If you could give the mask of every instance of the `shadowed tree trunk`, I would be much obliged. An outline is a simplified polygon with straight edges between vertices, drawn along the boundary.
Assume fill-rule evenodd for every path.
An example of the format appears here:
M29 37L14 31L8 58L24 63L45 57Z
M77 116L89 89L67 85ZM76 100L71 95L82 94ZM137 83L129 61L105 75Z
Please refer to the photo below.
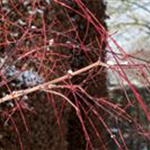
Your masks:
M64 53L68 52L69 55L71 52L70 64L70 68L74 71L83 67L93 62L94 62L100 58L104 63L106 54L105 52L106 36L103 32L100 34L92 23L87 18L86 13L82 9L75 1L71 1L63 0L63 2L69 6L74 9L74 11L69 9L65 7L61 7L56 5L54 7L55 11L53 12L58 12L56 16L57 16L58 21L61 26L55 26L55 28L58 32L62 31L65 32L70 30L74 27L75 29L67 35L73 39L66 39L63 35L58 38L58 42L62 43L73 42L74 39L78 46L68 49L64 48L63 51L61 47L61 49ZM78 84L82 83L87 76L92 76L81 86L85 87L89 94L95 97L107 97L106 80L106 73L104 69L99 67L89 75L88 72L81 76L74 77L72 80L72 84ZM74 109L75 108L70 108L69 115L67 119L68 121L67 130L68 128L67 136L68 146L68 150L82 150L86 149L86 144L85 135L79 119ZM106 30L105 18L106 20L106 13L105 15L106 6L102 0L90 1L92 0L81 0L86 7L96 18L103 26ZM100 143L95 134L91 125L86 117L82 111L84 117L83 118L87 129L89 134L89 136L94 148L102 148L103 143ZM102 126L99 120L91 113L87 114L91 119L97 129L97 133L98 131L100 135L104 134ZM89 51L85 52L83 47L89 47ZM75 102L73 95L70 94L70 99ZM76 13L75 11L85 15L85 18ZM101 110L96 110L102 114ZM86 110L86 105L82 104L85 108ZM78 97L79 101L81 99ZM88 55L90 58L89 60Z
M45 4L45 2L34 3L33 6L41 8L40 6L44 7L43 19L37 16L33 17L32 23L37 25L38 30L31 29L30 33L37 36L23 41L19 46L20 49L30 50L34 49L34 46L45 45L43 30L47 31L46 38L54 40L55 46L51 48L52 53L57 54L52 56L45 55L46 59L50 59L55 60L56 66L53 70L54 74L52 73L48 79L49 80L59 77L67 73L68 70L75 71L93 63L99 59L105 63L105 59L106 33L101 28L94 18L95 17L106 30L105 18L106 20L106 13L105 15L106 6L102 0L82 0L83 6L76 1L72 0L60 0L61 3L56 3L52 1L50 5ZM35 109L35 113L29 113L28 111L22 110L25 117L26 123L29 129L29 133L25 129L25 125L20 114L17 110L6 126L2 126L1 131L2 138L0 140L0 148L7 150L15 149L16 150L20 149L20 145L16 141L20 140L25 150L29 149L34 150L84 150L87 146L87 142L85 139L85 133L81 124L81 120L77 116L77 112L68 104L64 104L64 99L57 97L51 97L51 95L40 92L29 96L31 100L31 105ZM93 70L74 77L69 81L70 83L82 86L92 97L107 97L106 80L106 72L104 68L100 67ZM99 120L90 112L86 116L83 110L81 108L81 115L89 135L91 143L92 143L94 148L101 148L102 144L96 137L87 117L89 117L95 126L99 134L104 134L102 126ZM68 96L72 102L76 104L75 96L70 92L61 90L65 93L69 92ZM84 97L101 115L102 113L88 97ZM18 4L17 8L21 13L26 7ZM43 65L48 66L51 70L54 66L54 63L49 62ZM81 100L81 104L86 111L89 109ZM24 53L15 48L16 52ZM77 95L77 99L80 101L81 97ZM57 115L60 116L60 121L57 120ZM17 19L19 13L15 11ZM23 59L21 63L24 64L26 60ZM5 120L1 119L2 125ZM15 124L17 128L13 129ZM16 57L17 53L13 56ZM62 6L62 3L66 5ZM88 15L90 17L88 21ZM45 29L42 29L44 25ZM15 134L19 132L19 135ZM7 118L8 116L3 115ZM94 24L92 23L94 19Z

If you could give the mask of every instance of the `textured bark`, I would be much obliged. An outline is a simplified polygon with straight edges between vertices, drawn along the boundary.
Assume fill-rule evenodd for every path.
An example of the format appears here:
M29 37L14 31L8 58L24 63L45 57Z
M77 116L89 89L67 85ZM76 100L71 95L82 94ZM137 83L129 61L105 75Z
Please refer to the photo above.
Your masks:
M57 31L66 31L70 29L71 29L71 25L68 20L68 17L73 19L75 21L73 22L79 37L80 37L80 40L84 42L84 45L87 45L93 42L96 44L91 45L95 48L87 53L90 57L89 61L86 55L80 46L73 49L69 49L69 50L65 48L64 50L60 49L65 53L68 52L68 54L72 52L74 52L75 53L71 56L73 57L70 62L71 62L70 65L73 71L81 68L91 63L96 61L100 56L101 60L101 61L105 62L105 58L106 54L105 51L106 37L104 41L102 41L104 34L99 34L95 27L89 22L88 22L86 18L84 18L71 10L65 8L64 10L64 6L61 10L60 7L55 5L56 11L58 15L57 16L58 21L61 25L62 26L57 26L55 27ZM68 124L67 129L68 129L67 136L68 146L68 150L84 150L86 147L86 142L85 137L81 123L74 109L72 109L74 108L70 109L69 115L67 119L68 120ZM93 96L94 97L106 97L107 95L106 80L106 73L104 69L100 67L100 68L95 69L95 71L91 74L92 78L84 84L83 83L83 87L85 86L89 94ZM106 18L105 12L106 8L102 0L90 1L92 0L83 0L84 5L91 11L102 25L106 28L105 20ZM101 148L102 150L102 143L99 142L93 131L93 129L84 115L83 115L85 126L86 126L89 133L90 139L93 144L94 149L95 148ZM99 120L91 113L88 114L92 121L95 125L100 135L104 135L103 128ZM76 3L72 1L62 0L62 2L64 2L80 13L83 14L83 12L80 8ZM71 80L75 84L79 84L89 75L85 73L84 75L75 77ZM80 42L79 39L75 33L76 32L70 32L68 35L74 39L78 42ZM60 36L58 39L59 42L66 43L64 42L68 40L63 37ZM96 39L103 42L101 42L101 49L99 46L95 41L96 41ZM94 106L101 115L104 112L98 109ZM70 95L70 99L74 100L73 95ZM88 33L85 39L85 34L87 31ZM68 16L67 17L65 13L67 11ZM83 105L86 110L86 106ZM94 75L97 74L96 76Z
M13 116L14 121L18 129L20 139L22 143L25 150L31 149L32 150L84 150L86 146L86 142L84 134L83 129L75 111L71 106L67 104L61 113L62 114L60 122L61 129L59 129L58 121L55 112L52 101L48 97L47 95L40 92L30 95L31 105L35 108L35 113L30 113L27 111L22 110L25 117L26 122L29 129L29 132L26 131L23 121L20 115L19 109ZM73 71L79 69L88 65L96 61L100 58L104 63L106 54L105 55L106 34L100 35L93 25L84 18L73 11L53 2L51 7L44 4L45 9L44 12L44 16L46 31L53 31L47 33L47 37L54 39L55 43L65 44L69 39L77 42L75 48L71 47L68 48L60 46L51 49L54 52L56 52L62 55L64 54L70 56L69 59L62 59L57 64L53 71L57 74L57 76L53 75L49 76L49 81L64 74L71 68ZM102 67L95 69L91 75L91 78L87 82L83 84L83 87L86 87L88 93L94 97L107 97L106 80L106 72ZM18 142L18 137L13 127L12 122L13 121L9 120L8 125L0 127L0 136L2 137L0 140L0 149L11 150L19 150L20 146ZM88 9L92 12L102 25L106 28L105 20L106 16L105 13L106 7L103 2L103 0L83 0L82 1ZM30 32L38 35L32 39L28 42L28 46L24 41L19 46L20 49L24 50L23 47L26 46L25 49L30 51L30 49L34 48L35 43L38 45L43 45L43 34L39 31ZM93 130L90 126L85 116L83 114L84 122L87 127L91 141L96 149L102 146L95 137ZM62 2L77 10L82 14L83 12L74 0L62 0ZM87 75L88 77L88 72L73 78L71 83L78 84L82 83ZM56 97L55 100L55 104L59 114L61 110L63 105L64 100L60 98ZM94 118L93 114L88 113L97 128L98 132L103 133L99 120ZM82 49L82 43L87 46L91 43L95 43L90 47L89 45L90 51L86 53ZM72 29L71 21L69 23L69 17L76 21L73 22L76 29L76 31L68 31ZM38 22L38 26L42 28L42 24L40 19L36 16L34 23ZM69 97L73 102L75 102L74 98L72 94L70 94ZM52 68L54 64L49 63L45 64ZM33 59L29 57L29 58L22 60L22 64L28 59ZM50 24L54 21L55 25L51 27ZM5 120L1 119L1 122L3 125ZM14 51L18 52L15 45ZM100 46L98 45L97 40L100 42ZM56 59L60 60L60 58L56 56ZM17 57L16 53L13 57ZM55 59L54 55L51 59ZM85 35L86 31L87 33L86 38ZM47 59L50 59L47 55ZM77 32L79 37L77 37ZM90 56L90 58L86 56Z

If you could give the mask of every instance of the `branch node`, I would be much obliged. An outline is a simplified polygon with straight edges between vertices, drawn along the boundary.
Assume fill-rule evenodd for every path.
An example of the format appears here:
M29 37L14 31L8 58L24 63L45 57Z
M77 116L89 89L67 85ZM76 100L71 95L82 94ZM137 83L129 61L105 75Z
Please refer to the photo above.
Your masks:
M71 69L67 71L67 75L70 80L73 76L73 71Z

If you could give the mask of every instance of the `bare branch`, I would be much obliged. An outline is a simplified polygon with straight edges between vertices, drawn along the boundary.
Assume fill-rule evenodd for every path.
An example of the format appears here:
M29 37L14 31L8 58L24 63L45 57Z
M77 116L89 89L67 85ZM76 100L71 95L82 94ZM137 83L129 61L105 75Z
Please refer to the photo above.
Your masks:
M43 84L37 85L39 86L34 86L34 87L23 90L13 91L12 93L5 96L1 98L0 99L0 104L11 100L19 97L25 95L32 93L36 91L42 90L42 91L50 89L57 87L58 86L54 85L60 82L70 78L70 79L74 76L78 75L91 69L99 66L108 67L108 65L107 64L102 62L99 60L94 63L83 68L71 73L67 73L67 74L63 76L53 80L45 83Z

